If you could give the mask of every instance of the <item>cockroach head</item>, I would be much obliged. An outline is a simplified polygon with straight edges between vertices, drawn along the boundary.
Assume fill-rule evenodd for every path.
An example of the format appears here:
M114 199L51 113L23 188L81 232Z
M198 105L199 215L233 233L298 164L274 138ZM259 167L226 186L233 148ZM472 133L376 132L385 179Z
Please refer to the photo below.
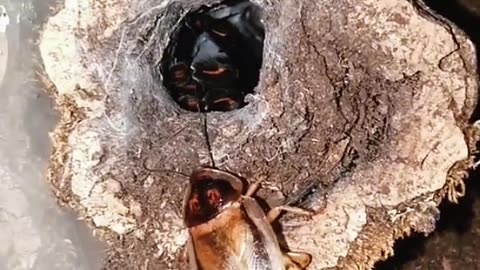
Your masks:
M185 195L183 208L184 212L184 221L188 228L193 227L209 221L214 218L226 208L230 203L239 199L244 189L245 185L239 177L227 172L211 168L201 168L194 171L190 177L189 185Z

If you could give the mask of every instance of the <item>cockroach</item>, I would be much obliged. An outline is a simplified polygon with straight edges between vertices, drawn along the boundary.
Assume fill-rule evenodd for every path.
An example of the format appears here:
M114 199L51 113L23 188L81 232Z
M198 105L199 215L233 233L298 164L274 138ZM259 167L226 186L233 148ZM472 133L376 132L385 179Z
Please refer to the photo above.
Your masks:
M242 270L299 270L306 269L311 262L312 258L310 254L303 252L287 252L282 250L270 222L275 221L282 211L286 211L304 215L312 215L308 211L298 208L287 206L273 207L266 215L253 196L260 184L258 181L248 187L244 183L241 178L231 173L212 168L201 168L196 170L191 174L183 205L184 221L189 233L189 240L187 245L190 270L225 270L229 269Z

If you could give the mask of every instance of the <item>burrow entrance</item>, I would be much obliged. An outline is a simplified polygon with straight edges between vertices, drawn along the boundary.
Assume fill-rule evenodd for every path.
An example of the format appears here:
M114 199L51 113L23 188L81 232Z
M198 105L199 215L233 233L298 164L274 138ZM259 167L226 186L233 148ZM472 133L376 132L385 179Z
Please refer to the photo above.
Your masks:
M172 34L172 38L165 51L160 66L164 85L172 98L180 107L191 112L230 111L241 108L246 105L245 96L254 92L254 88L258 84L260 69L262 65L262 57L265 32L264 27L261 21L262 11L260 7L248 1L225 1L220 4L210 7L203 7L187 14L176 31Z

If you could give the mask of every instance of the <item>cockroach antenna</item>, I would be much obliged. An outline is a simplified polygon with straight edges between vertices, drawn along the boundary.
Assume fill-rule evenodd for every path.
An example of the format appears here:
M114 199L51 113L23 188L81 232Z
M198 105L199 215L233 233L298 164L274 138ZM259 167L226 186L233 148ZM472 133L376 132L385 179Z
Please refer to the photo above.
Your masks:
M206 143L207 148L211 164L212 168L216 168L214 160L213 155L212 149L208 132L208 126L207 115L206 113L202 113L203 128L203 132L205 137Z
M160 173L171 174L175 174L180 175L184 177L189 178L190 176L184 173L175 171L174 170L162 169L157 169L149 168L146 163L147 159L145 158L142 163L143 168L147 171L152 172Z

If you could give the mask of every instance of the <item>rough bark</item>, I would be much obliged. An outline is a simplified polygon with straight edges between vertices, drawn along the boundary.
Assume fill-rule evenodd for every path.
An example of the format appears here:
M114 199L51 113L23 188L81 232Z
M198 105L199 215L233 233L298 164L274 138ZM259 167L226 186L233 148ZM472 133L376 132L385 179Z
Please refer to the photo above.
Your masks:
M264 9L266 32L263 67L259 84L246 107L233 112L202 115L180 110L167 95L156 68L173 31L186 12L216 1L105 0L101 1L67 0L45 26L39 45L45 70L62 117L52 137L54 142L49 178L58 198L85 218L111 246L105 269L185 269L183 250L187 235L182 223L180 206L186 178L165 172L173 169L187 174L197 167L210 164L210 155L217 167L234 172L250 180L265 178L265 189L260 194L271 207L286 201L300 201L303 206L316 210L313 220L289 218L281 221L281 236L292 249L308 250L314 257L312 269L370 269L375 262L391 255L394 240L413 231L428 233L434 230L438 204L445 196L454 201L462 192L463 180L473 163L472 156L477 138L475 126L468 121L476 104L478 79L474 47L465 35L449 23L419 12L412 3L400 0L370 1L256 0ZM145 167L166 170L162 173L149 171ZM209 154L204 128L212 149Z

